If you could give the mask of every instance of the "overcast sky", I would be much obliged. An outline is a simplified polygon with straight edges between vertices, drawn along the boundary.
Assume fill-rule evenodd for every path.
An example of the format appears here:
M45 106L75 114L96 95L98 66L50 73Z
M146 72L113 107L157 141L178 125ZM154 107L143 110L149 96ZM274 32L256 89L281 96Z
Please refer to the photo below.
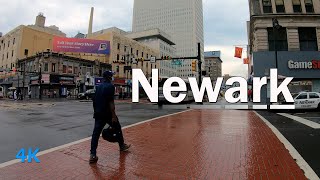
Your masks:
M5 33L22 24L26 25L33 24L38 13L41 12L46 16L46 26L53 25L57 26L70 37L75 35L79 32L86 33L88 28L88 24L90 11L90 7L95 7L94 17L93 32L98 30L114 26L123 29L127 31L131 31L132 24L133 4L133 0L119 0L115 1L97 0L92 1L86 0L57 0L53 1L37 0L0 0L0 32ZM247 66L243 64L242 60L233 57L235 45L247 45L247 39L246 23L249 19L248 0L203 0L204 18L204 29L205 51L222 50L223 74L227 74L247 77Z

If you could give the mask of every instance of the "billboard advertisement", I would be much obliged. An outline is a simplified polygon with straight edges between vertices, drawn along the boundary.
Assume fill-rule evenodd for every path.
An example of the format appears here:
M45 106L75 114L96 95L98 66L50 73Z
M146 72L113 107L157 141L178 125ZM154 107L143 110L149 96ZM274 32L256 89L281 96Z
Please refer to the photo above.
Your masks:
M56 52L70 52L83 53L102 54L110 54L110 41L99 40L87 39L70 38L60 37L54 37L53 44L53 51Z

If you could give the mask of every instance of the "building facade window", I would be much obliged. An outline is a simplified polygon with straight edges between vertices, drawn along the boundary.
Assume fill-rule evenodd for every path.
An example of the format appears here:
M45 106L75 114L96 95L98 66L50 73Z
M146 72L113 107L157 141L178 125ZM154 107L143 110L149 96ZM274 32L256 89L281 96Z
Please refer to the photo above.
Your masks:
M136 51L136 56L140 55L139 54L139 50Z
M73 68L74 67L70 66L68 68L68 73L71 74L73 73Z
M74 67L74 74L78 74L79 73L78 68L79 67Z
M298 28L299 37L300 47L300 51L318 51L317 38L316 32L316 28Z
M142 59L144 57L144 53L142 51Z
M117 54L117 60L120 60L120 56L121 55Z
M12 58L14 55L14 50L12 50Z
M10 41L8 41L8 48L10 45Z
M52 72L57 72L55 70L56 64L54 62L52 65Z
M13 46L15 43L15 37L13 40Z
M305 0L305 4L306 12L309 13L314 13L314 9L312 0Z
M301 1L299 0L292 0L293 5L293 9L295 13L301 13L302 12L301 5Z
M273 28L269 28L267 29L268 33L268 37L269 51L275 51L273 50L282 51L288 51L288 46L287 35L286 28L281 28L277 30L273 30Z
M63 73L67 73L67 66L65 65L63 65Z
M285 11L284 0L275 0L276 8L277 13L284 13Z
M120 43L117 44L117 49L120 50Z
M47 72L48 72L49 68L48 67L48 63L45 63L44 66L44 71Z

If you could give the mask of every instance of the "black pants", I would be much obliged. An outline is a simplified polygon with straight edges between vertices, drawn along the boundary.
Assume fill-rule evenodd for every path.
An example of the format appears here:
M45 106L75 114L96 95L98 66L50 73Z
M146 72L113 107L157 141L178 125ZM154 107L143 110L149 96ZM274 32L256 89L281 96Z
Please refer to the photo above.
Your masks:
M111 118L95 118L95 123L93 132L91 142L91 154L96 155L96 152L98 145L99 138L102 132L102 131L106 124L110 125L111 126L116 129L119 133L118 135L119 139L118 140L119 146L121 146L124 144L124 140L122 132L120 122L112 123Z

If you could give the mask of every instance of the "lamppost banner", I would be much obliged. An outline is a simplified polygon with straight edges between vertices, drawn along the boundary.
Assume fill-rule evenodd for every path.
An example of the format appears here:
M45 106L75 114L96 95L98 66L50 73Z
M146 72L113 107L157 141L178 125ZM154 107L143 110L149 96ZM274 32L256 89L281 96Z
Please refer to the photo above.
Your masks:
M53 51L58 52L71 52L84 53L103 54L110 54L110 41L98 40L88 39L68 38L63 37L59 37L55 36L53 40Z

